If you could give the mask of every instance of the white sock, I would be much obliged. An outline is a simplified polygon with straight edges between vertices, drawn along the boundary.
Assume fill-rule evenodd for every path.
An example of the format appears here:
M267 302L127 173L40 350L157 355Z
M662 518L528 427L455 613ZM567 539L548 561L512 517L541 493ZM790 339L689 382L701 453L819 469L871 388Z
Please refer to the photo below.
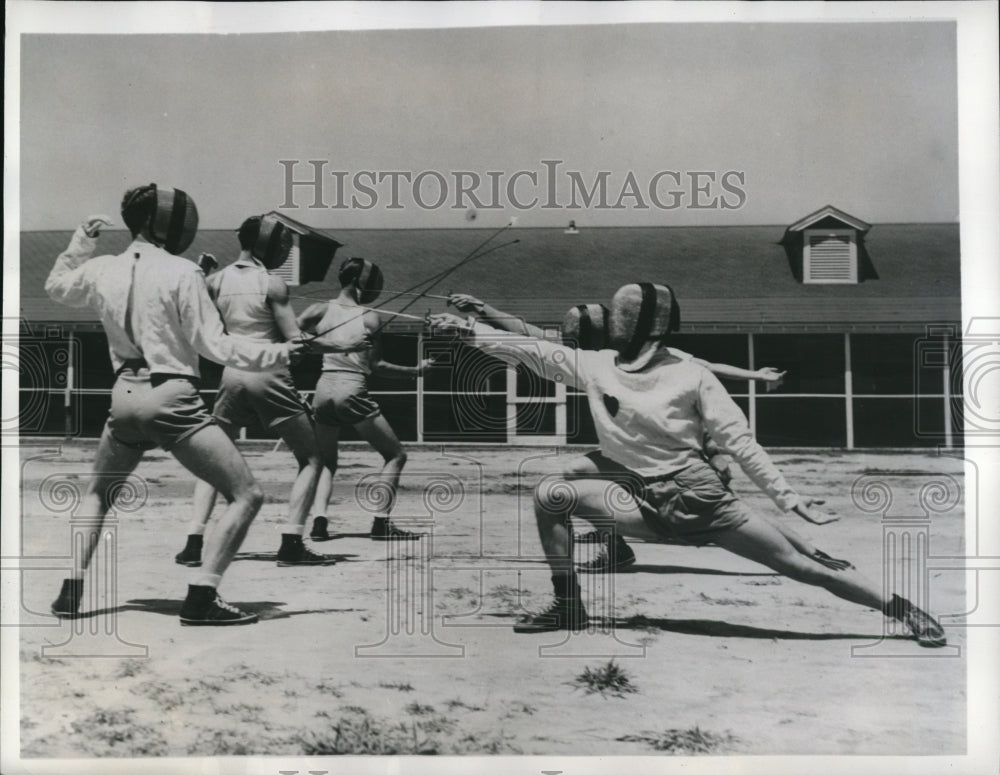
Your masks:
M281 526L280 528L282 535L296 535L300 537L304 536L305 524L294 524L290 523Z
M222 574L215 574L202 571L196 571L192 577L192 585L199 586L208 586L213 588L217 588L221 582Z

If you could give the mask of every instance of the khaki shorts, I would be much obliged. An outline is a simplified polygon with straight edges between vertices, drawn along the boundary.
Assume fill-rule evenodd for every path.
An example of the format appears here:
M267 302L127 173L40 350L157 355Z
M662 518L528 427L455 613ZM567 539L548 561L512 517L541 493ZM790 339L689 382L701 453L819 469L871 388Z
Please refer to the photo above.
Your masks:
M151 377L147 368L134 369L124 368L119 374L113 387L111 406L107 426L111 434L118 442L135 449L151 449L159 446L167 452L181 441L214 422L201 397L193 378L156 375Z
M234 427L245 427L257 419L264 428L269 429L310 410L297 393L288 370L272 372L250 372L226 367L223 372L219 391L212 415L221 423Z
M333 426L352 425L381 415L380 406L368 394L366 376L360 373L344 371L323 372L317 384L313 407L316 423Z
M648 527L665 538L679 540L695 545L711 543L717 533L744 525L753 514L721 480L718 472L707 461L699 460L672 474L645 478L596 451L587 455L607 477L624 487L634 498Z

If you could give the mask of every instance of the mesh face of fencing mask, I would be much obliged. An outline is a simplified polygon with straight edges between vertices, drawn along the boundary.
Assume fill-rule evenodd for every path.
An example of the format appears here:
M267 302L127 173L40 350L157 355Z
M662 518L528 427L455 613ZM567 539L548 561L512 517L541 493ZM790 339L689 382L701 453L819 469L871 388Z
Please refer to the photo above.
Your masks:
M269 271L274 270L282 266L288 258L293 245L293 234L282 222L272 215L265 215L260 218L257 234L251 249L252 255L259 260Z
M367 259L354 257L347 259L342 265L337 276L342 286L347 286L354 283L357 289L358 302L362 304L369 304L375 301L381 293L384 283L384 279L381 271L377 265Z
M609 314L609 346L616 350L624 361L633 361L648 341L661 341L670 333L677 330L680 324L680 313L674 293L668 286L650 283L635 283L621 287L613 298Z
M156 199L155 207L147 225L148 236L154 243L162 246L167 252L177 255L183 253L192 243L197 232L198 222L198 213L194 200L182 190L168 187L156 187L155 192Z
M570 308L564 317L561 328L562 340L565 345L586 350L599 350L607 348L608 321L609 309L602 304L581 304Z

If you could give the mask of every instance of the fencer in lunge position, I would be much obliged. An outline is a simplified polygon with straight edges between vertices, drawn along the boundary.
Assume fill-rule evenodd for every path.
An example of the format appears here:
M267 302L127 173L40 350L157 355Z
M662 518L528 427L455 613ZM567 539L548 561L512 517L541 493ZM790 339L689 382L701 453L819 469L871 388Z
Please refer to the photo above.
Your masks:
M374 373L392 376L416 377L433 364L432 359L421 360L416 367L393 364L382 359L380 334L387 321L382 313L368 307L380 294L384 281L381 269L370 260L355 257L346 260L339 269L340 294L328 302L311 305L298 318L300 330L318 335L316 342L325 347L332 345L348 351L367 341L371 348L348 352L326 352L323 357L322 373L316 387L313 406L320 452L325 466L320 476L313 507L314 518L310 536L315 541L329 540L327 508L338 463L339 431L349 425L382 456L384 463L377 486L369 489L375 496L375 514L370 531L372 540L415 540L420 536L400 529L389 520L395 502L399 479L407 458L401 443L368 390L368 377Z
M601 350L607 348L609 310L603 303L576 304L565 313L559 332L563 345L584 350ZM575 540L582 543L596 542L602 544L602 550L590 560L578 566L580 570L597 572L624 568L636 563L635 554L621 534L598 529L577 536ZM466 313L476 313L493 326L515 333L540 339L548 338L542 329L497 309L467 294L451 294L449 304ZM779 385L786 372L768 366L753 370L720 363L711 363L695 357L675 347L663 345L664 350L682 360L688 360L707 369L719 377L746 380L759 380L771 386ZM609 478L623 484L621 466L605 466L606 458L598 450L572 457L562 467L562 477L567 480ZM850 562L828 555L792 529L778 521L769 520L793 545L800 553L834 569L850 567ZM709 435L703 438L702 453L709 464L718 474L723 485L727 487L732 479L731 458L721 452ZM836 519L809 508L814 504L821 504L821 500L808 499L800 516L817 525ZM670 334L680 327L680 306L674 301L668 326Z
M322 465L318 450L310 408L295 389L289 369L284 367L269 371L246 371L227 365L222 374L219 390L212 415L231 438L256 419L264 427L277 433L295 456L299 469L289 496L288 521L281 528L281 542L276 558L278 566L332 565L336 558L315 553L303 543L304 526L311 507ZM236 261L208 276L208 291L220 312L227 331L231 336L258 342L298 341L300 333L285 281L270 272L284 265L292 245L292 235L279 220L271 216L253 216L244 220L237 233L241 251ZM193 501L193 514L185 547L174 559L181 565L200 566L204 531L216 501L217 491L207 482L200 480L196 483ZM318 342L312 349L320 349Z
M904 598L884 595L876 585L852 567L835 570L803 555L775 526L749 509L721 481L718 474L704 459L703 440L707 433L780 508L803 515L808 508L753 438L744 416L714 374L693 362L675 357L663 346L669 337L674 295L664 286L641 282L619 288L611 303L609 326L610 349L598 351L574 350L557 343L525 339L447 314L432 318L435 329L459 331L466 342L488 353L514 358L546 379L559 380L586 392L600 443L603 470L620 469L623 480L638 479L639 490L613 491L621 485L601 479L544 478L533 495L540 540L551 570L555 600L550 608L514 626L517 633L585 629L588 619L573 561L570 518L576 515L598 526L612 522L619 533L654 541L659 538L680 539L697 546L712 543L801 582L823 587L837 596L900 620L922 646L943 646L946 633L932 617Z
M57 259L44 287L53 300L74 307L89 306L98 314L108 339L111 360L116 372L109 415L97 449L93 474L76 513L99 522L51 609L58 617L78 616L83 592L83 578L102 534L101 527L114 499L146 451L158 446L169 452L194 475L203 479L223 494L229 504L205 542L203 566L195 573L180 611L181 625L236 625L257 622L257 615L226 603L216 592L222 577L261 506L264 496L235 445L210 416L198 392L198 356L246 370L270 370L288 365L291 356L304 348L301 343L256 342L227 336L218 311L209 296L201 269L193 262L179 256L194 240L198 218L194 202L182 190L148 185L127 190L121 206L122 217L134 239L122 254L92 257L101 228L111 224L107 216L91 216L76 230L68 247Z

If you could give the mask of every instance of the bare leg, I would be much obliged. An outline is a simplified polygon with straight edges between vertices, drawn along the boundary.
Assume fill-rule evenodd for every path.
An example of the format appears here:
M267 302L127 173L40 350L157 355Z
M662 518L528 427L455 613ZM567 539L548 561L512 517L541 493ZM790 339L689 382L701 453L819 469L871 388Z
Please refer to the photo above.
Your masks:
M289 527L297 527L300 534L315 499L318 479L322 465L314 426L307 413L303 413L287 420L280 424L277 429L281 437L295 456L299 466L299 471L292 488L289 500Z
M205 541L202 570L198 575L198 585L216 587L246 535L249 526L263 503L263 493L232 440L216 425L209 425L176 444L172 451L177 460L193 474L203 479L220 492L229 503Z
M322 465L318 477L312 504L312 512L314 520L310 536L315 541L330 540L327 525L327 511L333 483L333 478L338 467L340 426L317 423L315 427L315 436Z
M143 454L142 450L129 447L117 441L105 426L97 449L91 479L73 517L90 519L82 553L78 557L74 551L74 566L70 577L64 581L60 595L50 608L55 615L71 617L78 613L83 587L84 574L102 537L105 518L113 505L112 500L116 492L127 480L138 464Z
M187 531L186 543L182 551L175 555L175 563L192 567L199 567L201 563L201 558L203 546L203 538L206 527L216 503L218 492L214 487L203 479L197 478L192 499L192 518ZM219 421L218 426L232 439L236 439L239 428Z
M380 488L377 496L379 500L378 515L387 519L395 503L400 475L407 459L407 455L394 431L382 414L359 423L355 427L362 438L366 441L382 456L384 463L380 476Z

